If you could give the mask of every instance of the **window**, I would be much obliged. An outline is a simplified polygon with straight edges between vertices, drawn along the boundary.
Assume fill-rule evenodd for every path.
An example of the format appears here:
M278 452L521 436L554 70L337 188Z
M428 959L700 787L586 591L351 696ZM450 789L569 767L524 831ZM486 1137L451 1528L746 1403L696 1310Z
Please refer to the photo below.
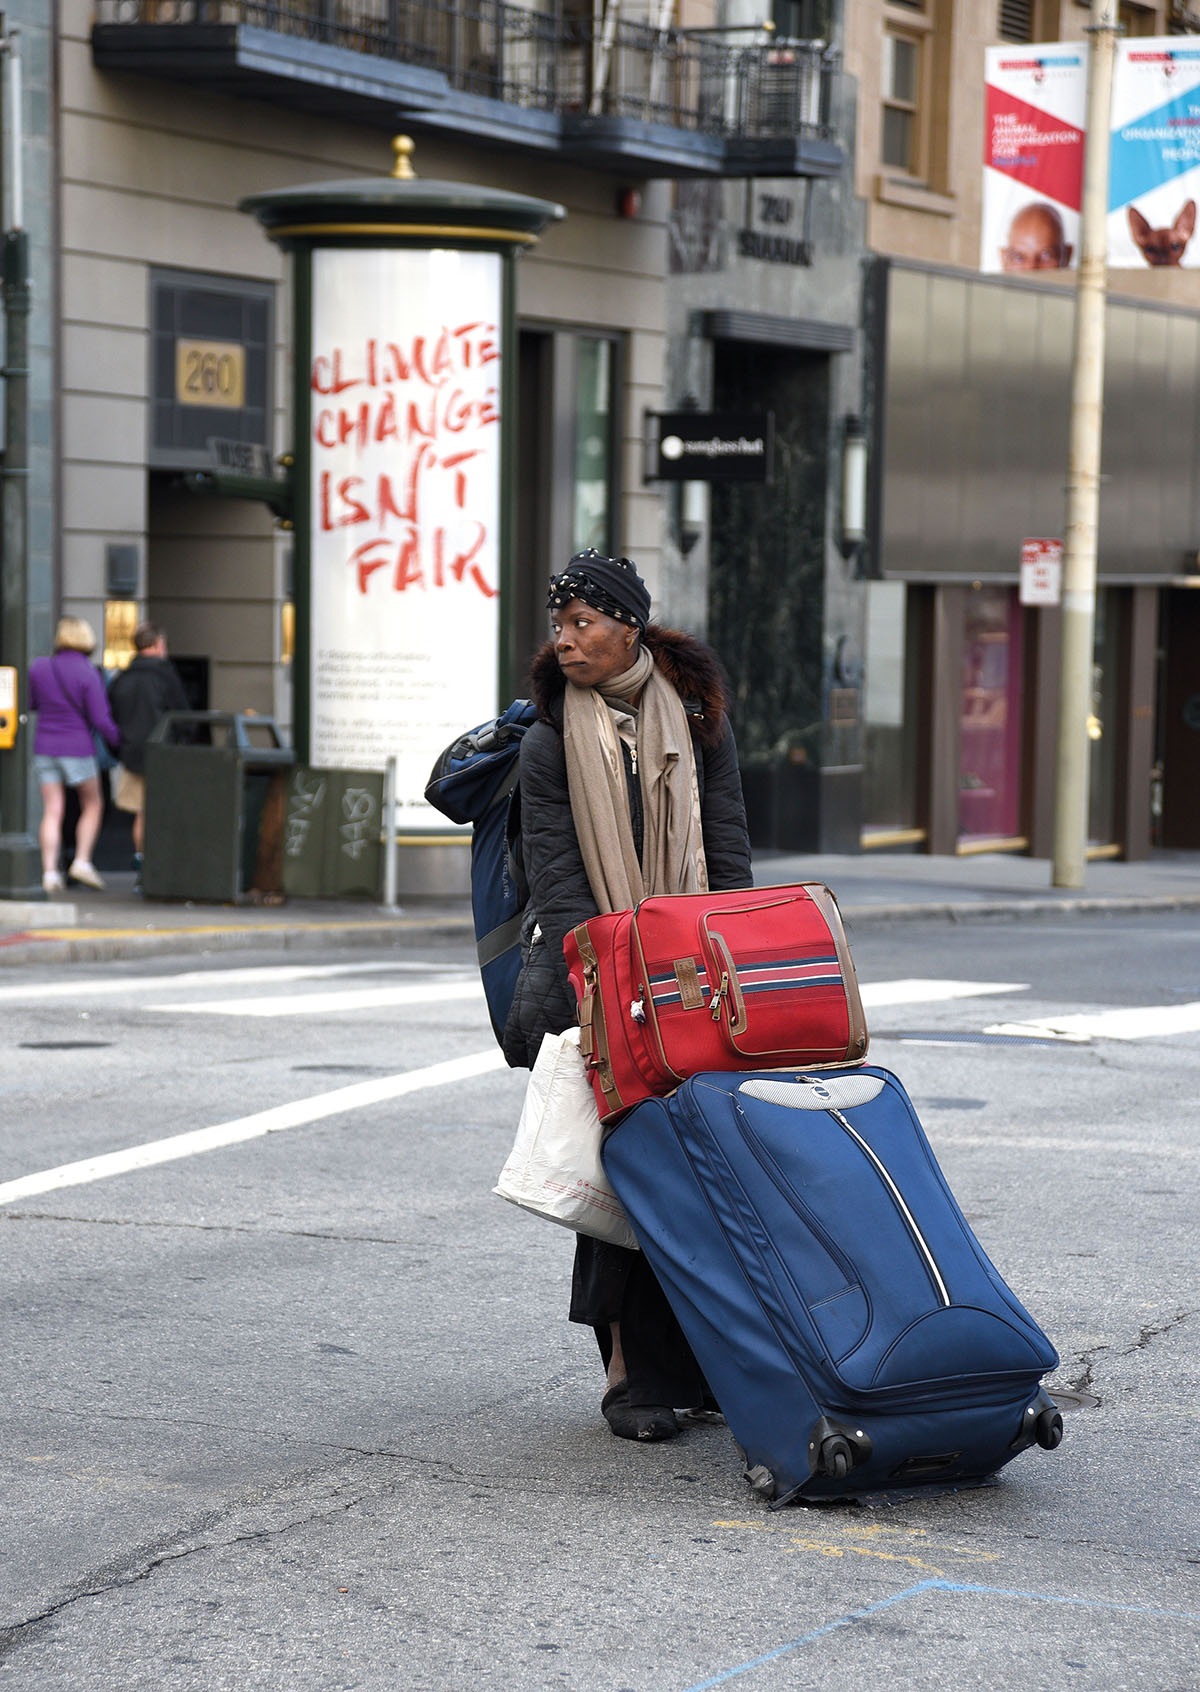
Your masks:
M1020 830L1023 681L1023 617L1016 590L990 585L970 594L964 624L962 671L958 824L960 841L1017 838Z
M104 606L103 666L106 671L125 668L136 654L132 636L141 618L137 600L106 599Z
M214 463L210 442L213 438L270 448L274 285L205 273L155 268L150 273L151 309L151 410L148 460L151 468L181 470L209 468Z
M786 40L815 41L828 41L833 33L830 0L773 0L771 15L777 37Z
M580 336L578 340L578 385L577 390L574 482L573 543L576 552L592 547L607 555L612 545L612 482L614 457L613 410L614 344L609 338Z
M1028 43L1034 41L1033 0L999 0L998 33L1001 40L1022 43Z
M1118 9L1118 20L1125 36L1130 38L1151 37L1160 33L1159 15L1153 8L1132 3L1131 0L1121 0Z
M883 38L883 113L881 151L882 164L918 175L917 146L922 44L919 38L888 31Z

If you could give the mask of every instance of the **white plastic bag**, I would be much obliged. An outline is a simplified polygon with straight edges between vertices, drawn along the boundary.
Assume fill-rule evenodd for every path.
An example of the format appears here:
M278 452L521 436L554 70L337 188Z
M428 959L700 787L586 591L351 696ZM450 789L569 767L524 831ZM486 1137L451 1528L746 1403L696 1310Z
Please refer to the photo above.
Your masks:
M544 1037L531 1075L514 1145L493 1191L510 1202L571 1229L630 1249L639 1249L631 1227L603 1172L600 1156L602 1133L596 1102L580 1050L578 1027Z

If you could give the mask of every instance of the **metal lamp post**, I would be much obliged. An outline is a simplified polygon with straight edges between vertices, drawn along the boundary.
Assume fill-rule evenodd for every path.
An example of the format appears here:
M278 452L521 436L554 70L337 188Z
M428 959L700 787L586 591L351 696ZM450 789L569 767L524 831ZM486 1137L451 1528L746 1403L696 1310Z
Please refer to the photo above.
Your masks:
M0 751L0 898L42 898L39 857L30 825L29 791L32 729L27 725L17 730L31 652L30 629L28 512L29 456L29 322L31 307L28 236L24 227L22 102L18 30L13 29L0 38L0 49L6 66L7 150L4 228L2 242L2 290L6 343L4 412L5 446L0 474L0 662L15 672L11 713L15 734Z

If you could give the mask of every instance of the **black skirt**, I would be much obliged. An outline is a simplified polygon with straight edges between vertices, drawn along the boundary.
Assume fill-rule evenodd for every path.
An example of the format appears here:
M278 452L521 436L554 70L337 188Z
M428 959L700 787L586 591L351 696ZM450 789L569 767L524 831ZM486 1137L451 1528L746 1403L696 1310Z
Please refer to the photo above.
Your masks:
M593 1327L606 1369L612 1352L611 1323L619 1323L631 1404L691 1408L713 1403L707 1384L659 1284L642 1253L577 1234L570 1315L572 1321Z

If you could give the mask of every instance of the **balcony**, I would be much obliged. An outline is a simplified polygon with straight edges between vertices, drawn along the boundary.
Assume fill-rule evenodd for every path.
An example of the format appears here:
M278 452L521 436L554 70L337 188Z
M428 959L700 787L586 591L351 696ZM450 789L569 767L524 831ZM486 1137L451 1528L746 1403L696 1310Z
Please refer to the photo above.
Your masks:
M760 30L747 45L716 32L660 28L619 17L613 0L602 14L565 11L576 0L558 0L552 13L498 0L309 0L98 0L92 55L98 68L182 82L210 93L246 97L393 130L400 124L640 178L829 176L841 171L845 156L830 123L837 64L824 44L764 38Z

